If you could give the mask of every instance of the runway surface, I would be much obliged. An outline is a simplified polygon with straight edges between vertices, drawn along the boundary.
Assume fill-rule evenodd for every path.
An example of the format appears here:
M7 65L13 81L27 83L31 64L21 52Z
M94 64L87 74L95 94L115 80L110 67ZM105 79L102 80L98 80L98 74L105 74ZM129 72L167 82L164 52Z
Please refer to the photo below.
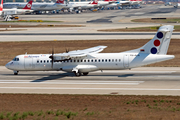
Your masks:
M0 93L29 93L52 94L106 94L129 95L180 95L180 68L176 67L163 67L159 68L151 67L146 67L138 68L130 70L116 71L104 71L92 72L87 76L75 77L74 74L61 72L62 71L46 72L20 72L18 76L14 76L12 71L8 70L4 67L0 67ZM107 11L101 11L89 13L76 14L36 15L20 15L19 18L25 20L45 20L64 21L57 23L29 23L28 24L32 25L43 24L77 24L84 25L87 27L63 27L55 28L57 27L37 28L8 28L6 29L13 30L22 29L19 31L1 31L0 34L1 37L0 42L11 41L42 41L65 40L85 40L118 39L149 39L154 38L155 32L141 32L143 33L138 32L134 33L130 32L125 32L121 33L115 32L100 32L97 30L104 29L129 28L136 27L155 26L159 26L161 23L135 23L131 22L132 19L147 18L157 18L161 17L165 18L172 17L176 17L180 15L180 9L177 9L171 6L157 5L152 6L146 6L141 9L111 10ZM180 32L173 32L172 38L180 39ZM179 23L167 23L170 25L180 25ZM19 23L18 24L24 25L28 23ZM0 28L0 30L5 30L5 28ZM8 23L9 25L17 23L13 23ZM0 23L3 24L8 24L6 23Z
M176 67L146 67L136 68L131 70L113 71L102 71L104 72L99 71L90 73L88 76L84 76L78 77L74 76L74 74L70 73L65 73L60 71L40 72L42 71L32 72L20 72L18 76L14 76L12 71L8 70L4 67L0 67L0 93L37 93L44 94L42 93L49 94L106 94L129 95L175 95L180 96L180 68Z

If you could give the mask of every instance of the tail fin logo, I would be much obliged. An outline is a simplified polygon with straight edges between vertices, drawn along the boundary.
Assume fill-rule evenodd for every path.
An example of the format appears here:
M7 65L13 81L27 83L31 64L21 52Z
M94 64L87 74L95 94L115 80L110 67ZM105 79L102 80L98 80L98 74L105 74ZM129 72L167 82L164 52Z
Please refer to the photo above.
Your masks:
M0 11L3 11L3 0L1 0Z
M31 6L31 4L27 4L27 7L30 8Z
M157 52L157 48L153 47L152 49L151 47L151 52L152 54L156 54Z
M157 48L160 44L160 42L157 38L154 42L154 44Z
M154 44L155 47L151 48L151 52L152 54L156 54L158 51L156 47L159 47L161 43L160 44L160 40L156 39L155 39L153 44ZM158 32L156 36L156 37L160 39L164 37L162 36L164 36L162 32Z
M162 32L158 32L157 35L157 36L159 39L163 38L163 33Z

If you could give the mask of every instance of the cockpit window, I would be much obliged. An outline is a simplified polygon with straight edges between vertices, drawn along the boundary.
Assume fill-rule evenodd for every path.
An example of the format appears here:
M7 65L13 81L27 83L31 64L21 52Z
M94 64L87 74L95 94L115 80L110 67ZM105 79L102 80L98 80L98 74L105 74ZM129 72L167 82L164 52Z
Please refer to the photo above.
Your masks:
M19 61L19 58L16 58L16 57L12 60L15 61Z

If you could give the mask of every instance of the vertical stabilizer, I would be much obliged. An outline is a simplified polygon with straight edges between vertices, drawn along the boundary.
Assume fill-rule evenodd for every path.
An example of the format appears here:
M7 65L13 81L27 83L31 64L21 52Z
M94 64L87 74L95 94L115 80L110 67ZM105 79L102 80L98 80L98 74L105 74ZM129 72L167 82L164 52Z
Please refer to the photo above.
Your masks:
M23 9L31 10L32 4L32 2L34 1L30 0L27 4Z
M2 17L4 13L3 10L3 0L1 0L0 9L0 16Z
M167 54L167 51L169 47L169 45L171 38L172 33L174 29L174 26L169 25L163 26L159 28L156 34L153 39L146 44L141 48L143 51L143 48L145 53L155 54L159 54L164 55L162 54Z
M3 11L3 0L1 0L0 11Z
M98 4L98 0L95 0L90 4L94 5Z
M59 4L64 4L64 0L57 0L56 3Z
M172 33L174 29L174 26L170 25L164 25L166 26L161 26L158 30L156 34L153 39L152 39L142 47L138 49L127 51L124 53L140 53L155 54L163 55L167 54L167 53L169 46L169 45L171 38Z

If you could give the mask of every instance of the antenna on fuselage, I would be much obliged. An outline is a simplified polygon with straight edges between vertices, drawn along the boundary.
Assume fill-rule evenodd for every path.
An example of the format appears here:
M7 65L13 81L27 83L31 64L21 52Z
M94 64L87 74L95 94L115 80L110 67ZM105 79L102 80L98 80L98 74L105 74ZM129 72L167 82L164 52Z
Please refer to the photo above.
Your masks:
M27 55L27 52L24 54Z

